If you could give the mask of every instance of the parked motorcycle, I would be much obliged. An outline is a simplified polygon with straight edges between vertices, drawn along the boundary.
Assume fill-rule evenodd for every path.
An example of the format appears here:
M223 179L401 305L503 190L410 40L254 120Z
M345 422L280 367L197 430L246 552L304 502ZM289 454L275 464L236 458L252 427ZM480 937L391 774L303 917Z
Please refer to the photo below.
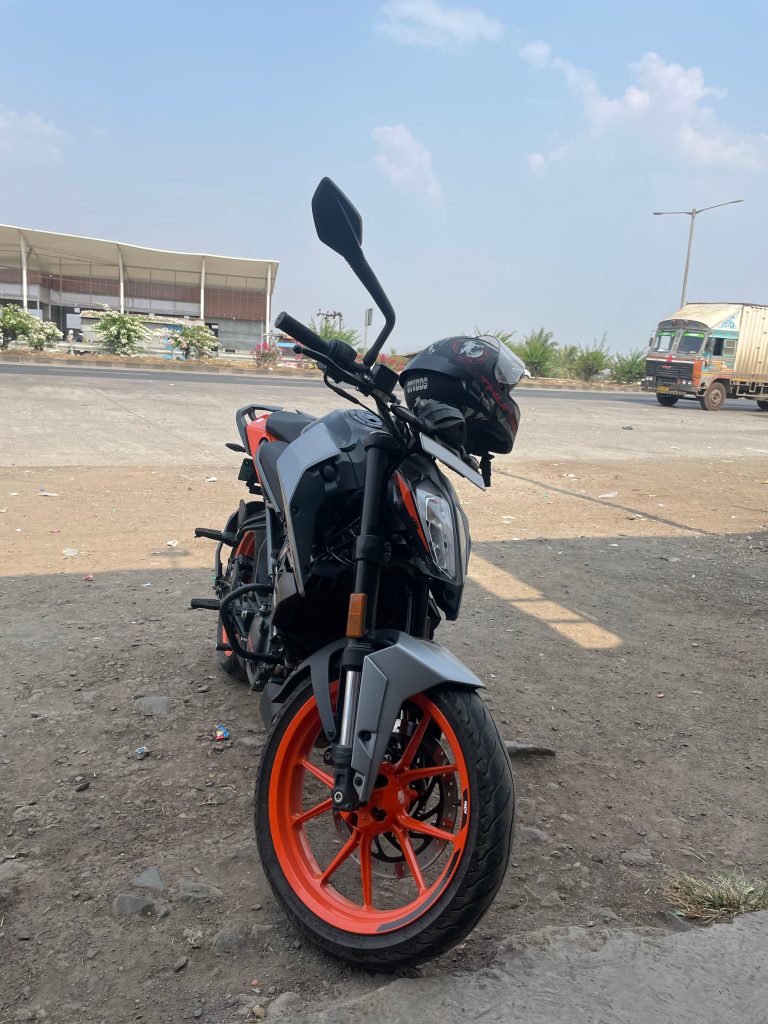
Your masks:
M432 639L441 617L458 618L470 552L469 524L443 466L483 489L490 484L492 454L512 450L520 413L510 394L525 370L521 362L494 338L449 338L431 345L412 360L400 377L406 404L396 397L397 373L376 359L396 320L392 306L363 254L361 216L336 185L325 177L313 195L312 210L319 239L345 258L384 316L384 328L362 359L342 341L328 342L284 312L274 324L297 342L296 351L316 361L332 391L356 405L321 417L255 404L236 411L241 443L227 446L245 455L239 477L251 493L220 531L199 528L195 534L216 540L214 600L194 599L191 605L218 611L217 649L223 668L261 694L261 709L268 731L255 786L255 832L263 867L274 894L297 929L321 948L369 970L395 970L429 960L460 942L484 915L503 881L513 839L514 791L509 761L493 719L477 693L483 685L474 673Z

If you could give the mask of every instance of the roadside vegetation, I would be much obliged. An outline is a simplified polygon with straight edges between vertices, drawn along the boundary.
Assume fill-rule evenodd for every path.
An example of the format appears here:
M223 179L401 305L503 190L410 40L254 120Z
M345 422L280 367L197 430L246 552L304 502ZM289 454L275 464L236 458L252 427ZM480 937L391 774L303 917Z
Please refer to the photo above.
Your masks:
M626 384L637 383L644 375L644 352L636 348L627 353L612 354L606 343L606 335L591 345L559 344L555 341L553 334L542 326L532 330L521 339L515 340L515 331L485 331L475 328L475 333L489 335L497 338L521 358L533 377L571 379L586 381L605 380Z
M740 914L768 909L768 882L749 879L738 869L730 873L714 873L708 876L697 877L684 873L675 874L668 880L664 895L675 911L685 918L695 919L706 923Z
M6 305L0 309L0 349L5 350L13 342L27 344L33 350L40 351L51 348L55 348L62 337L62 333L54 322L44 321L18 306L14 305Z
M181 330L168 336L171 347L178 351L187 359L204 359L213 357L218 345L218 340L211 330L204 324L190 324L182 326Z

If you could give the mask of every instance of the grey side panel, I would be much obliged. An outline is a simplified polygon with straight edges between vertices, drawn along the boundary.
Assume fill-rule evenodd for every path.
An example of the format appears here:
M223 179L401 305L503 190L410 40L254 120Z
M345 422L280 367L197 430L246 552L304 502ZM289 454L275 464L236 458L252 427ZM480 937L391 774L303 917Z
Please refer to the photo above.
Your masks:
M473 688L481 688L483 684L474 673L441 645L400 632L395 634L393 644L369 655L364 659L351 766L355 770L354 784L360 798L364 803L369 799L399 711L403 703L413 695L445 682ZM370 733L370 739L362 740L360 733Z
M277 469L284 501L284 506L288 537L293 556L293 567L299 592L303 597L305 592L305 581L303 577L301 552L297 550L291 512L291 506L296 489L304 473L312 467L326 460L339 455L339 449L325 425L319 421L309 425L299 437L289 445L277 461Z
M262 695L261 708L262 716L268 729L284 703L286 696L290 694L301 677L309 670L313 690L323 728L329 738L333 737L335 730L334 718L330 695L331 674L331 661L336 654L343 650L346 643L346 638L339 638L319 650L303 661L283 683L278 685L271 683L267 684Z

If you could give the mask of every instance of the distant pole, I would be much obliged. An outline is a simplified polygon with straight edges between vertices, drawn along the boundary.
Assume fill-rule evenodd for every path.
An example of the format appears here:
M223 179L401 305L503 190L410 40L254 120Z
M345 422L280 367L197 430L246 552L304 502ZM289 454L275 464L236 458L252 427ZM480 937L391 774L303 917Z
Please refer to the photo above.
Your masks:
M739 199L699 209L694 208L688 211L654 211L653 216L674 215L686 215L690 217L690 225L686 259L680 304L682 308L686 303L687 287L694 230L696 216L702 212L728 205L733 205L744 201Z

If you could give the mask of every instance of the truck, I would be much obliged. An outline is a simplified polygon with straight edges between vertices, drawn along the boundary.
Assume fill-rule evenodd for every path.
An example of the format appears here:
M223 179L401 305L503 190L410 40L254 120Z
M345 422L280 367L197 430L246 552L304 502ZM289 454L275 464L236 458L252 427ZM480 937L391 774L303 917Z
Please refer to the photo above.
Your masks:
M668 318L660 321L650 340L645 362L645 376L641 383L642 390L656 393L657 402L663 406L673 406L681 399L697 400L706 411L719 411L727 397L754 399L761 410L768 411L768 306L745 303L705 303L687 303Z

